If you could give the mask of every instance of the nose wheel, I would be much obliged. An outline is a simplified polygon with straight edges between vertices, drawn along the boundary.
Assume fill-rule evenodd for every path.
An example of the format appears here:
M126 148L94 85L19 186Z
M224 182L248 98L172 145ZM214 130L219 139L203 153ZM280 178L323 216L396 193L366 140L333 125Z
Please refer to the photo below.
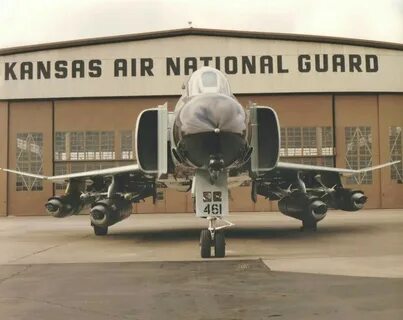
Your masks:
M225 236L223 231L217 231L214 238L214 245L215 257L220 258L226 257L225 256Z
M223 229L233 225L230 221L224 221L227 223L226 225L217 227L215 222L219 219L214 217L207 218L209 222L209 228L201 231L200 238L200 242L201 258L211 258L211 248L214 247L214 254L216 258L221 258L225 257L226 244L225 241L225 235Z
M202 230L200 236L200 241L201 257L204 258L209 258L211 257L211 253L212 239L211 234L209 230L205 229L206 230Z

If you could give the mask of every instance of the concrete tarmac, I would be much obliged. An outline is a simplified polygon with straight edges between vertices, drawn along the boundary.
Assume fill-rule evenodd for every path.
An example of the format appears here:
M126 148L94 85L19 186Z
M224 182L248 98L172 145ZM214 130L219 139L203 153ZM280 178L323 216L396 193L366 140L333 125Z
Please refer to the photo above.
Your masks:
M172 319L352 319L403 319L403 210L368 210L355 213L331 212L320 224L317 232L299 232L299 221L274 213L252 213L232 214L227 218L236 225L226 231L227 258L201 260L198 245L200 229L206 228L206 221L197 219L191 214L167 214L135 215L111 228L108 237L94 237L87 216L76 216L64 219L45 217L9 217L0 219L0 319Z

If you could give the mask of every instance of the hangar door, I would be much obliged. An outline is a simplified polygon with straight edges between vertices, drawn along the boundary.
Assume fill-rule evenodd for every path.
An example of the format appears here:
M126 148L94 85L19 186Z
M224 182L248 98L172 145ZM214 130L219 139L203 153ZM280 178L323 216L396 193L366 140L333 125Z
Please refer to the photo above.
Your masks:
M170 107L175 105L176 100L172 98L129 98L127 99L111 99L63 100L55 101L55 127L54 150L54 165L55 175L60 174L99 169L130 164L136 162L134 149L135 139L135 127L137 118L142 110L155 107L168 101ZM186 194L166 189L159 189L157 193L157 199L154 205L151 198L147 198L145 202L141 202L135 206L134 212L186 212L188 205L191 211L191 202ZM63 192L65 185L61 184L55 186L57 194Z
M336 95L335 100L336 145L337 149L336 166L357 169L378 165L380 161L378 114L378 95ZM368 197L368 202L366 208L381 208L380 185L380 176L381 172L378 170L344 178L344 185L349 188L363 190Z
M7 155L8 147L8 103L4 102L0 102L0 151L1 149L0 156L0 167L5 169L8 165L8 153ZM0 172L0 216L7 216L7 176L4 172Z
M398 95L379 95L379 108L380 154L380 163L398 160L403 161L403 94ZM403 208L403 162L392 166L391 168L386 168L381 171L381 200L382 208Z
M277 112L281 128L281 142L280 157L281 161L318 165L333 166L335 153L333 134L332 95L310 95L285 95L257 96L239 97L242 105L247 106L251 101L257 105L270 106ZM233 210L245 211L246 207L249 211L277 211L277 202L271 203L259 195L258 201L254 206L250 199L250 187L246 186L235 189L231 191L233 200L231 202Z
M37 174L52 175L53 171L52 164L52 102L48 101L41 102L22 102L10 103L9 116L9 166L14 169ZM38 215L45 214L44 205L53 192L53 188L52 184L33 178L9 174L8 185L8 215Z

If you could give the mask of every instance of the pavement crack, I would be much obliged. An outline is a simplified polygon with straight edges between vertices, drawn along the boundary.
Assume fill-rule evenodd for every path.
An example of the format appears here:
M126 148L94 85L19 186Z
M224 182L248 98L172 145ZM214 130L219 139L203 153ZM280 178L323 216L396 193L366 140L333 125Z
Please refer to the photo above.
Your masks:
M3 283L24 273L33 266L31 264L29 265L25 265L23 269L16 272L2 279L0 279L0 285L4 284Z
M26 258L34 256L38 254L40 254L49 250L62 246L64 244L57 244L52 246L36 251L32 252L24 256L16 258L16 259L10 261L9 263L14 263L18 261L22 260Z
M32 252L24 256L20 257L17 258L8 262L8 264L14 264L14 263L27 258L32 257L39 254L46 252L52 249L54 249L60 247L64 245L68 245L75 242L82 240L89 237L89 235L85 235L87 236L80 237L79 239L73 241L56 244L52 246L39 250Z
M50 305L60 307L66 309L74 310L87 313L90 314L94 314L108 317L109 318L113 317L111 318L121 319L122 317L115 314L108 313L94 310L90 310L85 308L73 306L64 305L64 304L48 300L29 298L30 297L15 296L13 297L0 298L1 299L16 299L23 300ZM123 316L126 318L128 317Z

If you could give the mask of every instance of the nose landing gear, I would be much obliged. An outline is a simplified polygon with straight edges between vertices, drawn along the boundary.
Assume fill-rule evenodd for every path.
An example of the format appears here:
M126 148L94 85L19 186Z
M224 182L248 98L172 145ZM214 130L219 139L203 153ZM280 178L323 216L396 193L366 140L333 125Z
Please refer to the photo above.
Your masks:
M217 217L208 217L209 227L201 231L200 237L200 241L201 257L204 258L211 258L211 247L214 247L214 251L215 257L220 258L225 257L225 237L223 229L234 225L234 224L228 221L224 220L222 221L226 222L226 225L220 226L216 226L216 222L221 219Z
M223 170L224 166L224 161L221 155L210 155L209 167L208 171L209 171L210 178L210 182L212 185L216 184L216 182L218 179L220 174Z

